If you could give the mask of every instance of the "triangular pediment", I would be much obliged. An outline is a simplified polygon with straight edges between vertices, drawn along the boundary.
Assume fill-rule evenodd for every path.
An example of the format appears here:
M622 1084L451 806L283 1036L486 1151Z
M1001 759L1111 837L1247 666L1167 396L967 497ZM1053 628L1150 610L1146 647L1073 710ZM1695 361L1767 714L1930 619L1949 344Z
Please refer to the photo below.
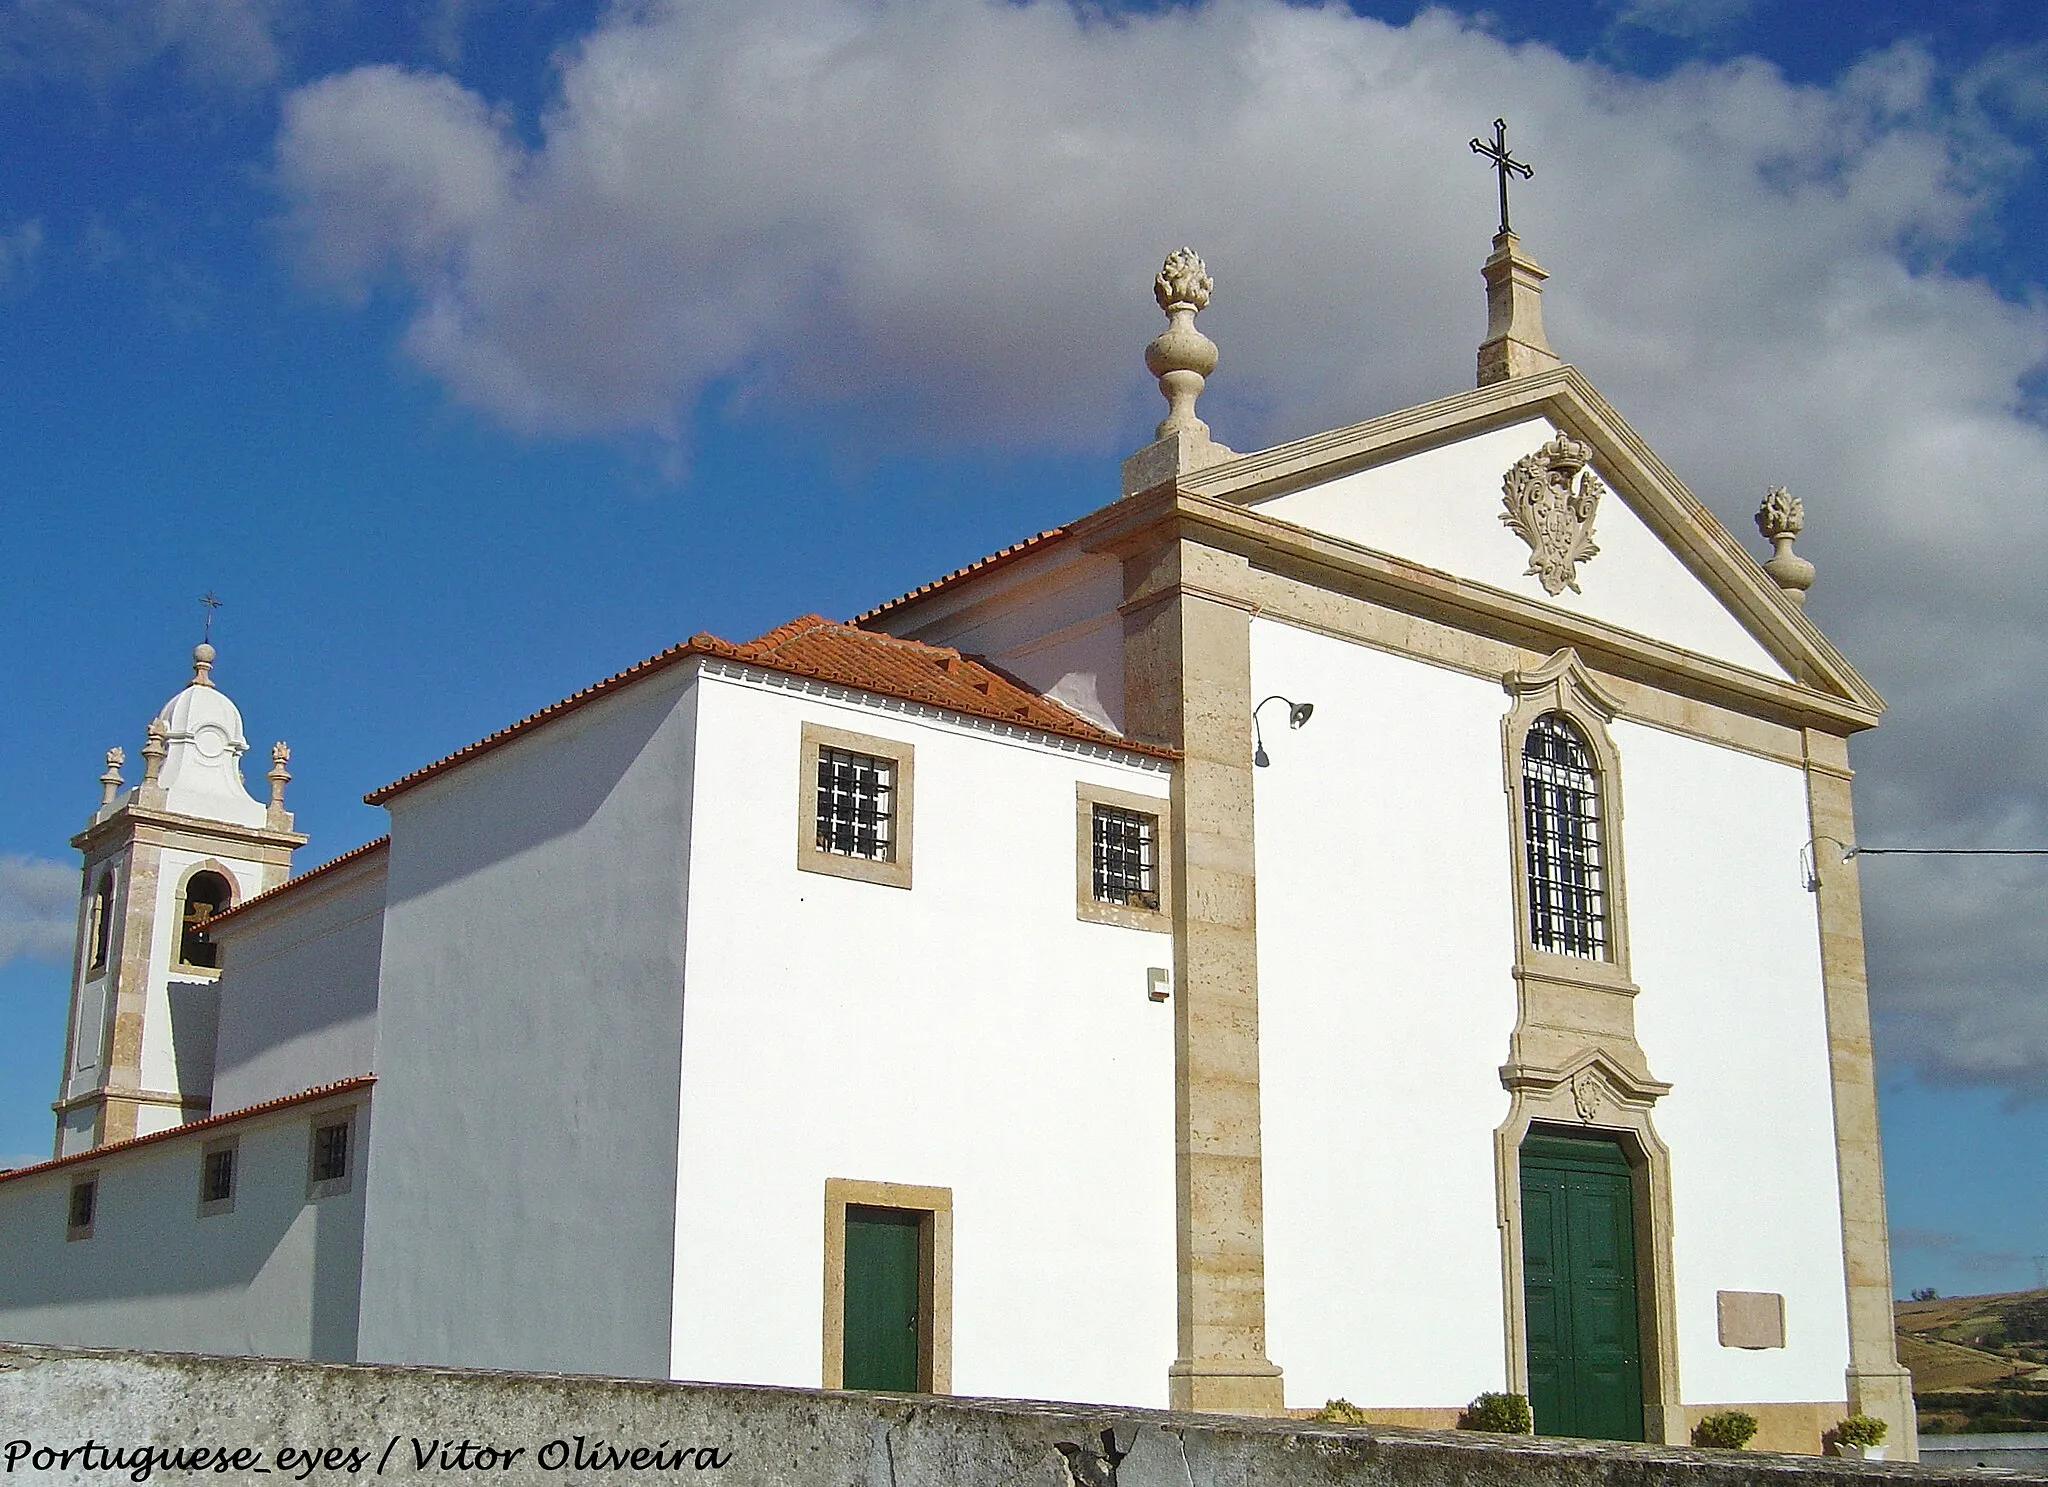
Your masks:
M1568 367L1500 383L1183 474L1180 488L1417 567L1450 575L1475 592L1494 592L1526 612L1555 611L1561 623L1591 624L1767 678L1817 690L1874 715L1883 705L1878 696L1744 548L1575 369ZM1585 543L1598 551L1541 573L1544 546L1503 518L1503 483L1520 461L1531 460L1540 472L1558 449L1584 451L1587 471L1602 488Z

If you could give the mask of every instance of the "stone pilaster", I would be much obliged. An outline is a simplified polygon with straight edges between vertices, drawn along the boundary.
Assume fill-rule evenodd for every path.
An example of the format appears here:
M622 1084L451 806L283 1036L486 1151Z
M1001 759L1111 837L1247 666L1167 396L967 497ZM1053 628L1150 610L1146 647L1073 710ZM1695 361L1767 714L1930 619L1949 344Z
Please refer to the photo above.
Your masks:
M110 1091L97 1112L95 1146L136 1136L141 1102L113 1095L112 1089L140 1090L143 1084L141 1066L146 1007L155 947L160 853L154 844L133 841L127 851L127 868L121 894L123 910L119 956L114 968L110 1033L100 1078L101 1087Z
M1172 1409L1278 1415L1284 1407L1281 1370L1266 1358L1262 1174L1251 759L1249 607L1223 596L1245 590L1244 561L1171 536L1125 562L1125 687L1127 732L1184 751L1173 794L1177 1267L1177 1356L1168 1373Z
M1805 732L1806 766L1829 1047L1847 1294L1850 1356L1846 1378L1849 1409L1885 1420L1892 1459L1918 1460L1917 1430L1910 1375L1897 1361L1883 1170L1869 1013L1859 883L1854 859L1844 860L1842 848L1856 841L1846 740L1810 729Z

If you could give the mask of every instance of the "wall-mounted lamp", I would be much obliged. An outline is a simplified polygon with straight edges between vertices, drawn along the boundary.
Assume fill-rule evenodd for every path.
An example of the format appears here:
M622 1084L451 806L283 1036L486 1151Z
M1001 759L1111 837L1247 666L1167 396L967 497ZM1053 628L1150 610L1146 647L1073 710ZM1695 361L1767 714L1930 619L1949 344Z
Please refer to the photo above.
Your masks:
M1258 714L1267 705L1274 701L1279 701L1287 705L1289 728L1298 730L1309 721L1314 711L1313 703L1296 703L1282 696L1276 694L1265 699L1254 708L1252 715L1255 737L1255 749L1253 762L1256 767L1268 767L1271 761L1264 747L1259 722Z
M1834 838L1826 836L1817 836L1801 847L1800 854L1803 886L1810 893L1817 893L1821 881L1819 844L1826 841L1840 851L1840 861L1845 863L1859 855L1861 849L1853 844L1845 844Z

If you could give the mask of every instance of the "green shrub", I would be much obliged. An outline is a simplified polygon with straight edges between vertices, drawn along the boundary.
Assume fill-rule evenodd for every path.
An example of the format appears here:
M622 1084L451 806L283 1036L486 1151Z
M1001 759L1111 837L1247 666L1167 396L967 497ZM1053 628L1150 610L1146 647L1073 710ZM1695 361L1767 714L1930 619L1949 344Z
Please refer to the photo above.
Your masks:
M1887 1424L1882 1420L1861 1413L1850 1415L1835 1426L1833 1434L1838 1443L1848 1446L1870 1447L1881 1444L1887 1432Z
M1352 1425L1360 1425L1369 1423L1363 1411L1345 1399L1339 1398L1330 1400L1310 1418L1319 1422Z
M1696 1446L1736 1450L1744 1449L1758 1431L1758 1421L1753 1415L1741 1410L1726 1410L1708 1414L1699 1421L1692 1433L1692 1442Z
M1531 1434L1533 1424L1530 1406L1526 1397L1520 1394L1489 1392L1478 1395L1458 1419L1458 1428L1512 1434Z

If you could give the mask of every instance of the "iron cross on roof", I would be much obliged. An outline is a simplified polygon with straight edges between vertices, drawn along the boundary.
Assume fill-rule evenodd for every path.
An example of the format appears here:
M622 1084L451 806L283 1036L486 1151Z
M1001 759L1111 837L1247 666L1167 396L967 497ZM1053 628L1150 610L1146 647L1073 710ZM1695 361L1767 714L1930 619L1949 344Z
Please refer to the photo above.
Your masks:
M1532 167L1511 155L1506 139L1507 127L1504 119L1498 118L1494 121L1494 140L1489 142L1475 136L1470 142L1470 149L1492 161L1498 175L1500 214L1499 232L1504 235L1510 233L1508 183L1510 174L1517 174L1526 180L1533 176Z
M224 601L219 600L210 589L206 594L202 595L198 601L205 607L205 620L203 638L205 642L210 643L210 627L214 612Z

